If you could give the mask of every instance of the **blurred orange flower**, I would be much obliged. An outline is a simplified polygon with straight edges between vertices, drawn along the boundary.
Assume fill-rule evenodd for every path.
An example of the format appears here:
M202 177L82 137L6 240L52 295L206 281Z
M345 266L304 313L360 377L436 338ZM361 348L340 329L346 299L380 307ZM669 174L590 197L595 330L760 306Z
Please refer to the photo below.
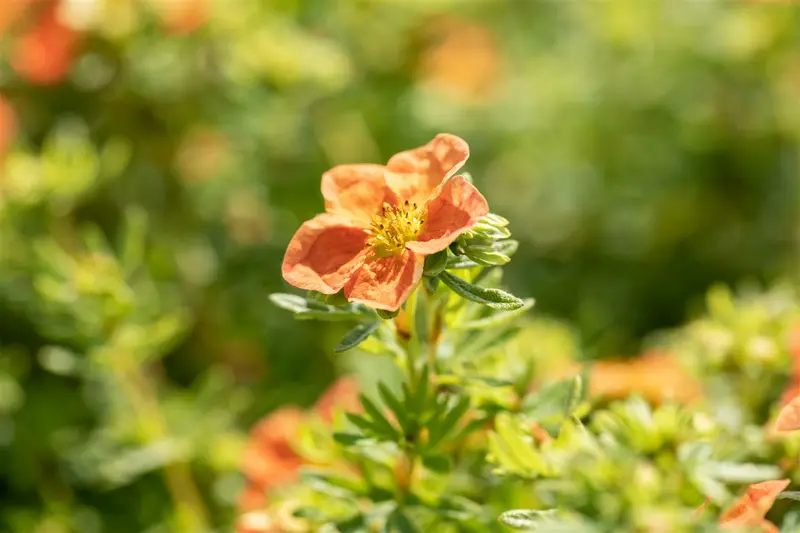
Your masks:
M670 401L690 402L701 397L701 386L685 371L676 358L667 353L654 351L645 353L633 360L624 362L600 361L593 365L590 376L590 392L592 396L618 399L627 397L632 393L638 393L655 404Z
M722 515L720 524L726 527L739 528L746 526L759 526L764 533L777 533L779 528L764 518L771 508L777 497L790 483L790 479L780 479L750 485L745 495L735 502L733 506Z
M278 487L293 483L298 480L300 467L306 464L306 460L297 452L292 443L298 439L302 425L307 422L312 413L319 417L326 423L332 423L334 411L341 410L354 413L361 409L358 384L353 378L347 376L340 378L329 387L319 399L310 413L293 406L283 407L271 413L254 426L250 434L250 440L245 449L242 464L242 471L247 481L247 485L239 497L238 506L241 512L257 511L266 507L269 492Z
M789 382L784 390L780 401L781 405L787 406L800 395L800 323L793 330L790 335L788 346L791 359L791 366Z
M494 36L487 27L476 22L454 17L437 19L430 29L439 42L425 51L421 57L420 68L421 82L436 91L440 91L465 103L479 103L490 97L500 78L500 58Z
M594 398L623 399L633 394L639 394L653 404L658 404L668 401L690 402L700 398L702 394L701 385L689 375L676 358L669 353L657 351L648 351L636 358L625 361L597 361L590 366L589 383L589 395ZM564 379L581 371L581 364L573 363L562 368L551 378Z
M17 39L12 48L10 62L13 69L23 78L32 83L40 85L52 85L61 81L67 74L75 58L80 36L77 32L63 24L59 18L58 7L58 2L49 2L37 16L33 25L25 30Z
M0 0L0 35L17 21L31 2L31 0Z
M158 0L156 6L160 17L168 33L179 35L184 35L195 31L201 27L207 21L209 13L208 0Z
M421 278L424 257L443 250L488 212L487 202L477 189L461 176L451 177L463 166L469 155L468 143L455 135L441 134L424 146L397 154L385 166L370 164L336 166L322 176L322 189L326 212L304 223L294 236L287 249L282 268L284 280L297 287L332 295L342 289L348 300L388 311L398 310Z

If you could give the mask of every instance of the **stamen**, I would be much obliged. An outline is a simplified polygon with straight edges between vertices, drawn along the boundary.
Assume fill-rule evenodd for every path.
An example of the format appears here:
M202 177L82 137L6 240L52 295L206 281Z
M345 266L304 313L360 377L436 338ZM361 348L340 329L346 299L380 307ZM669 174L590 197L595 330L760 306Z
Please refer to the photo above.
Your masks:
M425 214L418 211L416 202L405 201L400 205L391 205L385 202L381 210L381 215L373 215L371 225L371 237L369 243L377 255L382 256L401 253L405 248L405 244L416 239L422 231L426 219Z

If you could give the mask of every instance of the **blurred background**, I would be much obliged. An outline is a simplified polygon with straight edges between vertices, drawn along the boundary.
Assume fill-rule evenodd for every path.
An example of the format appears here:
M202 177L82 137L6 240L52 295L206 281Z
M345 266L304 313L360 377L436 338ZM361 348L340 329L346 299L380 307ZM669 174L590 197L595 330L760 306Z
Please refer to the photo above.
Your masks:
M0 530L17 533L187 531L204 522L225 531L233 520L243 433L253 422L283 403L310 404L337 375L371 364L357 358L333 358L331 350L347 325L299 322L268 304L269 293L287 289L279 274L284 248L300 223L322 210L319 176L336 163L385 162L393 153L427 143L438 131L458 134L471 144L470 172L495 212L508 218L521 249L507 268L506 282L516 294L536 297L535 315L565 321L590 359L635 356L650 332L676 326L695 314L711 284L790 279L799 273L800 11L789 5L743 1L611 2L476 0L0 0Z

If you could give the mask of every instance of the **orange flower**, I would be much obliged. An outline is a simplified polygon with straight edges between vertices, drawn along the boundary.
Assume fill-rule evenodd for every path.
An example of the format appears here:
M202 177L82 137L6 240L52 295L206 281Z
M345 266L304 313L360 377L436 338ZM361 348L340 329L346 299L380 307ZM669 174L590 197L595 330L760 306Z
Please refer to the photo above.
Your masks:
M299 478L299 469L307 462L295 449L292 443L297 441L300 434L301 425L307 422L310 414L294 406L286 406L276 410L265 417L252 428L250 435L250 440L244 451L241 470L247 480L247 485L240 495L238 505L240 511L247 512L265 508L268 501L268 494L273 489L296 482ZM331 423L333 412L339 408L351 412L360 410L359 389L358 383L351 377L341 377L329 387L316 403L314 410L319 417L327 423Z
M79 38L79 34L62 23L58 16L58 2L53 2L39 16L33 27L20 36L12 51L11 64L15 71L22 77L32 83L43 85L51 85L59 82L66 76L74 59Z
M287 249L282 268L283 278L295 287L333 295L343 288L346 299L389 311L398 310L422 277L423 257L444 250L488 212L487 201L463 176L451 177L463 166L469 155L468 143L458 137L441 133L425 146L395 154L386 166L370 164L338 166L323 174L321 187L327 212L304 223L294 236Z
M167 31L174 35L182 35L191 33L198 29L207 21L209 8L207 0L159 0L156 5L159 14Z
M780 401L781 405L785 405L789 404L800 395L800 325L796 325L790 335L788 346L791 362L791 367L789 381L783 392Z
M778 530L772 523L765 519L765 515L771 508L777 497L790 483L789 479L767 481L750 485L745 495L735 502L733 506L722 515L720 524L726 527L740 528L744 526L759 526L764 533L778 532Z
M800 429L800 396L797 396L782 408L777 417L774 424L775 431L782 432L794 431Z
M315 405L314 410L325 422L329 424L333 422L333 417L335 412L340 410L351 413L360 412L362 407L359 395L360 392L358 382L352 377L345 376L335 381L319 399Z

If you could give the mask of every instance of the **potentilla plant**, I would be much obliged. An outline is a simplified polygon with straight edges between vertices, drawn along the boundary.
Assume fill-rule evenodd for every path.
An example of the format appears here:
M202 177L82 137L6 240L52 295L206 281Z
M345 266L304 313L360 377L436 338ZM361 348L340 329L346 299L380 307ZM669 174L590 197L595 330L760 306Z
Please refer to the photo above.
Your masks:
M718 425L704 409L671 403L653 407L637 396L598 409L591 406L582 374L534 386L535 361L519 346L520 318L534 303L501 290L501 266L509 262L517 247L505 219L494 213L467 173L458 174L470 155L465 140L441 133L425 146L394 155L387 164L339 165L321 177L325 212L302 224L289 244L282 267L283 279L307 294L274 294L272 301L302 320L347 321L355 324L333 350L387 355L401 378L379 377L375 394L360 394L352 379L328 392L311 412L285 407L256 425L243 469L248 481L237 526L241 533L294 531L357 532L476 532L513 530L600 533L629 531L647 533L709 532L738 527L772 528L765 514L790 482L779 467L754 461L758 454L718 445Z

